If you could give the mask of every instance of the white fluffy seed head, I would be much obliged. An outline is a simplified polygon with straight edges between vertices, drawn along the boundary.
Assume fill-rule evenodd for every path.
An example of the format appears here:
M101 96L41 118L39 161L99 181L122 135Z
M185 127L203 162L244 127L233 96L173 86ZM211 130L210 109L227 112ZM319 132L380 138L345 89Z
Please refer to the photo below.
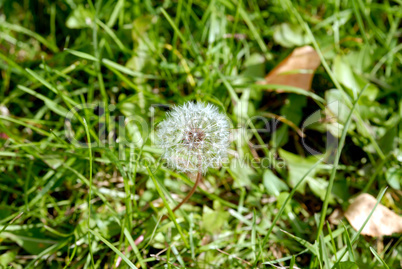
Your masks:
M158 125L157 134L159 146L165 150L163 157L169 166L182 172L198 172L200 169L204 174L209 167L220 167L222 162L227 156L227 152L229 145L229 121L225 114L220 113L217 107L210 104L188 102L181 106L175 106L168 114L165 120Z

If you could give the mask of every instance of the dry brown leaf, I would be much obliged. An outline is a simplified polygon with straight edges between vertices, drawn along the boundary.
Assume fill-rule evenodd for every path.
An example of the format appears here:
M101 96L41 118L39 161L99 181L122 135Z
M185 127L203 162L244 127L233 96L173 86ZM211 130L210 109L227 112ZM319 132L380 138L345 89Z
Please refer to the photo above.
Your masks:
M391 235L394 233L402 233L402 217L399 216L386 207L380 204L379 203L373 214L360 234L364 235L368 235L374 237L378 237L386 235ZM352 203L344 214L352 226L355 230L359 230L367 218L377 202L376 198L368 194L365 193L358 196Z
M336 208L329 217L328 219L330 223L334 225L338 225L340 224L342 219L343 219L344 215L342 211L340 209Z
M297 48L277 66L265 77L265 81L261 82L261 84L276 84L296 87L301 88L305 90L310 90L314 72L320 64L320 60L319 56L315 50L310 46L306 46Z

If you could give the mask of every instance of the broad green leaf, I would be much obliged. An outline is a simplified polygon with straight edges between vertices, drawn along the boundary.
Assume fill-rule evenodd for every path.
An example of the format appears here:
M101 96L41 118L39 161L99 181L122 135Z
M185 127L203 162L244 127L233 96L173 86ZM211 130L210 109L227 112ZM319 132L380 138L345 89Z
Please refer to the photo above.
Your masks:
M317 156L312 156L305 158L299 156L279 148L279 154L281 158L285 161L289 170L288 178L288 182L292 188L294 187L300 179L300 177L306 173L317 161ZM304 182L298 187L298 191L302 193L306 192L305 191L305 186L308 181L312 180L317 170L316 167L307 177L305 182Z
M46 239L42 237L33 237L35 233L29 232L24 232L30 235L29 236L15 235L17 234L6 232L1 233L1 238L6 238L14 242L31 254L36 255L40 253L49 247L58 243L57 241Z
M386 173L386 179L388 183L393 189L400 190L400 189L402 182L402 170L395 167L393 167L389 169L388 170Z
M328 109L336 116L340 123L345 123L347 118L350 113L350 109L346 105L341 92L337 89L330 89L325 92L325 98L327 102L328 105Z
M390 152L395 148L397 148L397 142L398 144L396 137L397 139L398 130L397 126L392 126L392 127L388 129L384 135L379 139L378 143L382 150L384 154L388 154Z
M304 96L299 95L295 94L289 94L288 98L284 106L281 107L280 111L282 116L291 121L296 125L298 125L301 121L303 117L303 113L302 112L303 108L307 105L307 98Z
M266 74L265 69L265 59L263 55L256 53L249 55L251 56L245 60L244 67L245 69L242 74L243 76L264 78L265 74Z
M308 179L308 185L313 193L323 201L324 201L325 197L325 190L327 189L328 185L328 181L324 180L325 179L312 177ZM336 202L331 194L329 202L332 204Z
M346 90L349 90L348 93L351 97L356 98L360 92L368 83L366 79L354 73L353 69L350 65L343 57L337 56L334 61L334 73L339 82L346 87ZM366 105L371 102L375 101L379 91L377 87L371 84L365 89L365 90L360 99L359 104L364 104Z
M284 182L275 175L272 171L268 169L264 171L263 178L263 184L270 195L279 196L279 194L283 191L288 191L289 189L285 182Z
M349 64L344 61L340 56L337 56L334 60L334 68L333 66L335 76L339 81L341 83L350 90L348 93L351 96L355 98L357 95L360 88L353 74L352 68L351 68Z
M283 23L275 27L274 31L274 35L273 37L276 43L280 44L281 46L289 48L292 47L297 46L301 46L310 43L308 38L301 27L298 25L292 25L287 23Z
M289 94L288 98L286 101L285 105L282 106L280 110L280 115L293 123L297 126L301 122L303 113L302 112L303 108L307 105L307 100L306 96L296 94L292 93L293 94ZM288 125L282 125L273 133L273 138L270 142L274 148L280 147L287 143L289 134L288 129L289 129ZM303 93L309 93L311 92L300 89Z
M75 9L73 11L67 19L66 24L67 27L73 29L80 29L90 27L93 22L94 16L90 9L84 7L83 5L80 5Z
M291 193L286 192L282 192L278 197L277 195L277 208L281 208L284 205L290 194ZM288 201L284 209L286 212L287 213L292 212L292 207Z
M348 190L348 184L347 180L343 179L339 180L334 181L334 184L332 189L332 193L335 197L339 199L343 202L347 201L350 197L350 194Z
M17 252L15 251L8 251L3 254L0 255L0 267L3 268L7 268L8 265L12 262L13 262L17 254Z
M220 207L214 210L206 206L203 207L202 224L202 228L211 233L218 233L221 229L224 224L227 223L228 219L230 215L229 213L225 211Z
M236 188L248 186L251 186L251 182L250 177L256 173L249 167L247 163L239 159L235 158L231 160L229 173L233 176L235 181L233 187Z

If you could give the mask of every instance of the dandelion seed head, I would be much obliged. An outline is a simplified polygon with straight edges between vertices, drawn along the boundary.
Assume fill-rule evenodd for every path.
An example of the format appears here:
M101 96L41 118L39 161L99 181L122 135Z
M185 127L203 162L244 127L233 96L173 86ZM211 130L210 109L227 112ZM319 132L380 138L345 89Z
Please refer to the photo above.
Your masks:
M204 174L209 167L219 167L224 159L227 157L227 152L229 145L229 121L225 114L219 112L218 108L211 104L187 102L183 105L173 107L172 111L168 112L165 120L160 123L157 130L158 144L165 151L163 157L169 166L182 172L198 172L199 168Z

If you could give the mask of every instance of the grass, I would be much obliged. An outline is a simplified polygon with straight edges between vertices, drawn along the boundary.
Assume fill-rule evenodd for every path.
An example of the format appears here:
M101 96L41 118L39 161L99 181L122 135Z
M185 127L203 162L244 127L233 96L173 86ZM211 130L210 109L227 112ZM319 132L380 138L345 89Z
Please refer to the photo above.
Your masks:
M401 171L402 111L400 68L402 60L401 45L401 1L261 1L253 0L129 1L27 0L23 1L0 1L0 66L0 268L315 268L401 268L402 250L400 234L373 239L353 229L347 220L333 221L335 213L346 210L352 198L366 191L398 214L402 213ZM177 211L171 211L194 185L193 175L179 173L164 165L161 159L162 151L156 146L155 129L171 105L179 105L190 100L210 102L227 114L232 124L233 139L228 160L220 169L210 169L190 200ZM256 84L298 46L312 45L320 57L321 65L315 72L311 91L289 86ZM305 128L303 124L316 111L321 118ZM303 142L323 154L312 156Z

